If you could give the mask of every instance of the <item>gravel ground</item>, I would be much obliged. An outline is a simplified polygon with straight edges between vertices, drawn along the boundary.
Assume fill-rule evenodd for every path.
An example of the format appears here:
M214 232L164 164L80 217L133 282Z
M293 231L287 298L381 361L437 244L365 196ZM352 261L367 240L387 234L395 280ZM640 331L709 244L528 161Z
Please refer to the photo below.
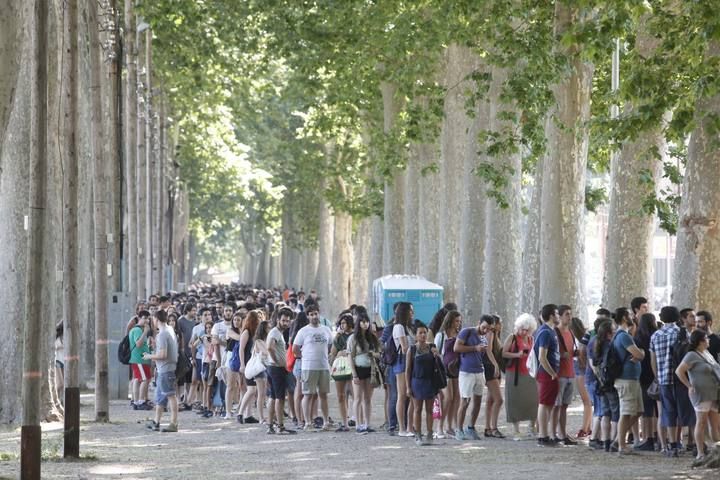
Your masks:
M82 400L81 461L62 461L62 425L44 424L42 479L101 479L256 478L269 473L275 478L349 478L416 479L490 478L501 475L538 480L580 477L598 479L718 479L718 471L691 470L691 454L672 460L655 453L624 457L590 450L584 445L551 449L537 447L532 440L488 439L473 441L437 440L434 446L416 447L412 438L392 437L379 433L362 436L353 433L311 432L290 436L268 436L262 426L240 424L215 418L203 419L190 412L180 413L180 433L165 434L148 431L144 426L148 412L131 411L123 401L112 401L111 424L93 424L92 394L84 394ZM18 478L20 429L0 431L0 478ZM571 432L578 431L582 409L576 404L571 407L569 418ZM376 391L374 406L375 426L382 422L382 391ZM334 399L331 393L331 416L337 416ZM507 434L511 428L502 425L505 413L501 413L501 429ZM478 429L482 431L482 414Z

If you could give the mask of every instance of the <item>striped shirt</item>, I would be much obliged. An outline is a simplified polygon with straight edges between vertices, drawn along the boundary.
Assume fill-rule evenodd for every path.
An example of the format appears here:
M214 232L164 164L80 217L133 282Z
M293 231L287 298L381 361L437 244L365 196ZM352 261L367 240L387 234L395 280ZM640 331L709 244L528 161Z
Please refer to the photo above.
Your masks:
M655 353L657 364L657 380L660 385L673 385L672 349L679 339L680 328L674 323L669 325L665 325L653 334L650 341L650 351Z

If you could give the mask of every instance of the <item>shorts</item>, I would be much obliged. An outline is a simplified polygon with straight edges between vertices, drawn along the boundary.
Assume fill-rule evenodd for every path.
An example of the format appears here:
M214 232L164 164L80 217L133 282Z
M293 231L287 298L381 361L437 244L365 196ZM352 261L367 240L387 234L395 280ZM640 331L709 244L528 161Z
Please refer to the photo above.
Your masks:
M595 380L585 383L585 385L593 407L593 417L602 418L602 396L598 393ZM586 380L591 378L586 376Z
M158 373L157 380L157 385L155 393L155 405L166 406L170 397L174 397L176 394L176 378L174 370L169 372Z
M554 406L559 392L559 382L557 378L553 380L545 371L538 370L536 378L538 393L538 404L546 406Z
M398 360L394 363L392 367L392 371L394 375L405 373L405 356L399 353L398 354Z
M556 397L554 405L556 406L560 406L564 405L567 406L571 404L573 399L574 393L574 383L575 379L567 377L558 377L558 393Z
M202 374L201 377L204 382L207 382L209 378L210 368L210 364L208 363L204 363L203 361L201 370Z
M618 422L620 417L620 411L619 398L617 390L613 389L612 391L608 392L602 394L602 416L611 418L611 422Z
M295 375L291 372L288 372L287 377L287 390L291 395L294 394L296 388L297 382Z
M661 420L661 427L673 427L677 426L677 405L675 395L674 387L671 383L670 385L660 385L660 399L662 407Z
M677 408L678 426L694 426L696 422L695 410L689 397L688 389L679 381L674 384L675 390L675 396Z
M579 360L575 357L573 360L573 367L574 373L576 377L585 375L585 370L580 368L579 364Z
M643 405L643 412L642 416L645 418L653 418L658 416L657 404L656 400L650 398L647 392L648 388L647 386L642 386L641 384L641 389Z
M321 394L325 394L329 393L330 375L329 370L303 370L301 378L302 382L302 393L305 395L310 395L318 393Z
M644 413L644 407L641 388L638 380L620 379L615 380L615 387L618 393L619 401L620 415L638 416Z
M371 367L364 367L356 366L357 379L362 380L369 379L371 375Z
M55 366L62 371L64 371L64 363L58 360L55 361Z
M131 367L133 374L133 378L141 382L145 382L149 380L151 376L151 368L149 364L140 364L132 363Z
M268 394L270 398L276 400L285 398L287 391L287 371L285 367L271 366L267 366L268 378Z
M461 398L468 399L472 398L474 396L482 396L484 392L485 380L484 372L472 373L460 371L459 376L459 390Z
M696 413L718 412L719 408L717 401L713 401L705 401L701 402L694 407Z
M194 381L201 381L202 377L202 359L197 359L196 357L195 362L195 364L192 369L192 378L191 383Z

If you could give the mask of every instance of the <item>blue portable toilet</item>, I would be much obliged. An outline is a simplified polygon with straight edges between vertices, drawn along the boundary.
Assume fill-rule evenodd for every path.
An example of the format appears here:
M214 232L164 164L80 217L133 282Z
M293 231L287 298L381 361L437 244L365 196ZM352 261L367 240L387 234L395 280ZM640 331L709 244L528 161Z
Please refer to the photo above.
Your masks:
M378 315L386 325L393 318L393 305L398 302L409 302L413 304L416 319L423 321L427 326L435 314L443 305L443 287L427 280L423 277L415 275L388 275L374 280L373 285L373 312Z

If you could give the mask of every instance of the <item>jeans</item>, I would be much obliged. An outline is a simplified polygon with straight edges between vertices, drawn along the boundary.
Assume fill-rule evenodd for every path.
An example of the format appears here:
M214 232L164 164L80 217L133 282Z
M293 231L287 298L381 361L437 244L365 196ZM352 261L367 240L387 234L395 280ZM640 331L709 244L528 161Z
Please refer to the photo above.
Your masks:
M389 396L388 415L388 429L398 429L398 420L396 410L396 406L398 397L397 386L397 381L396 377L394 373L392 373L392 368L389 367L387 377L388 387L390 390Z

